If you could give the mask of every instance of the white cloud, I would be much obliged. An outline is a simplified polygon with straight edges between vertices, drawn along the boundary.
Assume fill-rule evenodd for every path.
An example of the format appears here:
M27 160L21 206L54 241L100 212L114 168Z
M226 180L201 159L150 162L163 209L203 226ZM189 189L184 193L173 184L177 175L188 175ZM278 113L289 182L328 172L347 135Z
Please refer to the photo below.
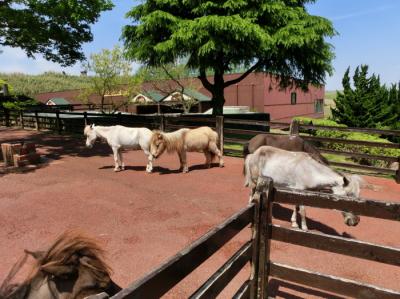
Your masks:
M63 67L59 64L48 61L39 55L35 55L35 59L27 57L24 51L18 48L4 47L0 49L2 51L3 51L0 55L0 72L11 73L16 73L14 72L29 74L39 74L50 71L59 72L65 71L68 74L75 75L79 75L82 68L79 62L71 67ZM132 66L133 71L136 72L140 65L140 64L134 62Z
M385 11L394 7L394 6L385 5L374 9L361 11L351 13L343 15L338 16L334 16L330 18L331 20L335 21L348 19L355 18L361 16L374 14Z
M35 55L35 59L27 57L24 51L18 48L4 47L0 49L3 51L0 55L0 72L20 72L30 74L39 74L48 71L53 71L60 72L64 71L70 74L79 74L80 70L80 65L78 64L68 68L64 68L58 64L48 61L39 55Z

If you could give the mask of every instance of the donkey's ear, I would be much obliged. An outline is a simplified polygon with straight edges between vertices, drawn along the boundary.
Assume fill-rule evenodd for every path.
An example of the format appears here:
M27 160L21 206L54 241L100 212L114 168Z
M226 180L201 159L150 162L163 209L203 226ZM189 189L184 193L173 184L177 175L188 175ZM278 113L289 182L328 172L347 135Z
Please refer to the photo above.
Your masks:
M26 254L31 255L34 259L39 260L43 259L45 255L45 251L31 251L24 249L26 250L24 250Z
M68 275L73 273L76 272L76 268L72 265L61 265L57 263L53 262L50 262L40 267L40 270L49 274L56 276L56 277Z

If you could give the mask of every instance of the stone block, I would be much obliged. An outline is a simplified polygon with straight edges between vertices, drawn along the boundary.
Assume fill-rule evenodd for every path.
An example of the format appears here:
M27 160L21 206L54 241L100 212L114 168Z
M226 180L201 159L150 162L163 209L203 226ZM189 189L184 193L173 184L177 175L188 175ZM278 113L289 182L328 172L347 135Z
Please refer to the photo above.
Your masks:
M40 155L36 153L31 153L22 155L18 154L15 154L13 157L13 162L15 167L19 167L24 166L30 164L36 164L40 163Z

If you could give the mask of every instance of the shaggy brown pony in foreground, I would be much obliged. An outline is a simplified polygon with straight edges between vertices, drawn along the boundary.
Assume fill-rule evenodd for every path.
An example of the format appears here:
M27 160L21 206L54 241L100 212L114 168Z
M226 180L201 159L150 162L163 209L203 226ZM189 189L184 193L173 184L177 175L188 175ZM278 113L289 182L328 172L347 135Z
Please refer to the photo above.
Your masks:
M157 158L166 150L169 152L177 152L180 160L180 168L184 173L188 172L188 169L186 157L186 152L203 152L206 158L205 164L209 168L215 156L219 156L219 164L222 168L224 164L221 152L217 146L218 134L210 128L205 126L194 129L189 129L185 128L169 133L162 132L157 130L153 131L153 135L150 142L150 152L153 157Z
M105 292L110 295L117 293L121 289L110 279L110 269L103 259L104 252L96 241L76 231L66 231L45 251L32 252L25 250L25 256L18 262L14 266L0 287L0 299L51 299L55 298L76 299L81 299L94 294ZM29 255L33 257L35 261L31 272L22 284L12 284L11 281L26 261Z

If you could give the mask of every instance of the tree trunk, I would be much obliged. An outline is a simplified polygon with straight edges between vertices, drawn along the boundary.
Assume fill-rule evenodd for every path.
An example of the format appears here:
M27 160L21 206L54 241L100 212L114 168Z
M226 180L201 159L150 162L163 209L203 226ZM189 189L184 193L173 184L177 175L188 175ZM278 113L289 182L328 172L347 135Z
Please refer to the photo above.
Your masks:
M225 102L224 93L224 87L225 89L224 82L223 71L221 70L222 71L215 70L214 79L214 83L212 93L212 99L211 103L213 108L213 114L214 116L218 116L223 115L223 107Z

